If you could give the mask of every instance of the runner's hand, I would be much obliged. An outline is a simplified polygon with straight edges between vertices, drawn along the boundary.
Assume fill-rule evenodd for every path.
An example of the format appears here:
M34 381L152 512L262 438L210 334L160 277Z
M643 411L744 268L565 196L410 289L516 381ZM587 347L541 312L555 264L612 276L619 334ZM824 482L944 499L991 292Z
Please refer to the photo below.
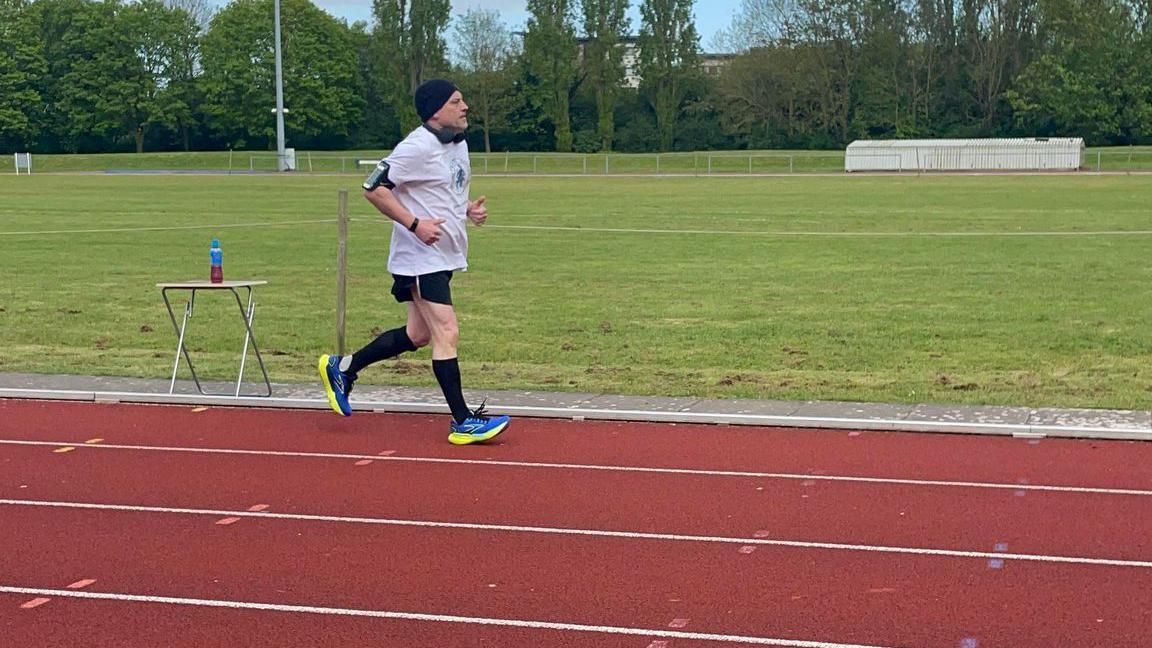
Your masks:
M434 218L433 219L421 220L417 226L415 233L418 238L427 245L431 246L437 242L441 236L441 229L440 224L444 222L444 219Z
M487 216L487 209L484 204L486 200L486 196L481 196L476 200L469 203L467 211L467 216L475 225L479 226L485 223Z

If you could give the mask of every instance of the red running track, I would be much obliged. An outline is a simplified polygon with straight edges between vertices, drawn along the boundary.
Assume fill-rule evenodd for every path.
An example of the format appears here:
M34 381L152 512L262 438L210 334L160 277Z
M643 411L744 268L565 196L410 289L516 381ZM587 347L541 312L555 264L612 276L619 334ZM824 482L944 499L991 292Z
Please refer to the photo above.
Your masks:
M736 645L961 647L1148 646L1152 616L1152 444L892 433L518 419L494 446L455 447L444 442L445 417L358 414L347 420L326 412L111 405L0 400L0 634L19 646L350 646L635 646L639 648Z

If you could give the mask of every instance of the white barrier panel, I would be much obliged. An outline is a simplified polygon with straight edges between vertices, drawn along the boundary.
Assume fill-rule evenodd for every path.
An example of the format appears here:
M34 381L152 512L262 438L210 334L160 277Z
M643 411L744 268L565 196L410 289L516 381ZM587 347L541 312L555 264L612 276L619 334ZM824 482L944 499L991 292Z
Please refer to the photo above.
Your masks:
M19 175L22 169L29 175L31 172L31 157L30 153L14 153L15 161L15 169L17 174Z
M1019 138L1014 139L924 140L860 140L852 142L847 148L845 158L845 171L984 171L1007 170L1076 170L1081 167L1084 144L1082 138Z

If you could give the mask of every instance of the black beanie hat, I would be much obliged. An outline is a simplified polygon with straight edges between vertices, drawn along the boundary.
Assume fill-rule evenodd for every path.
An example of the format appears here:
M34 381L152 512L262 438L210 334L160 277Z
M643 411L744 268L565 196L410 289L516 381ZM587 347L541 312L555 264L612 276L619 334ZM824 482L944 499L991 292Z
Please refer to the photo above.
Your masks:
M421 84L415 91L414 101L416 110L422 122L427 121L443 107L457 89L451 82L441 79L431 79Z

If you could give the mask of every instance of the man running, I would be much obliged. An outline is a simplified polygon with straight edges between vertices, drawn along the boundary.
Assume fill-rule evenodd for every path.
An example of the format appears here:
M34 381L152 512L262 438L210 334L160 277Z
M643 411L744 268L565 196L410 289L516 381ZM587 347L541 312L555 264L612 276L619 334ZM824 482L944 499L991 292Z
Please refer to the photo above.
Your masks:
M467 270L467 219L479 227L487 218L484 196L469 201L470 165L465 137L468 107L458 89L450 82L436 78L423 83L415 92L415 107L422 122L379 164L363 185L366 199L394 222L388 264L394 280L391 291L397 301L407 304L407 325L385 332L356 353L347 356L321 355L318 367L332 408L345 416L352 415L348 397L360 370L374 363L432 343L432 368L453 416L448 441L460 445L489 440L505 430L510 422L509 416L488 416L482 406L470 411L463 396L457 356L458 324L449 286L454 272Z

